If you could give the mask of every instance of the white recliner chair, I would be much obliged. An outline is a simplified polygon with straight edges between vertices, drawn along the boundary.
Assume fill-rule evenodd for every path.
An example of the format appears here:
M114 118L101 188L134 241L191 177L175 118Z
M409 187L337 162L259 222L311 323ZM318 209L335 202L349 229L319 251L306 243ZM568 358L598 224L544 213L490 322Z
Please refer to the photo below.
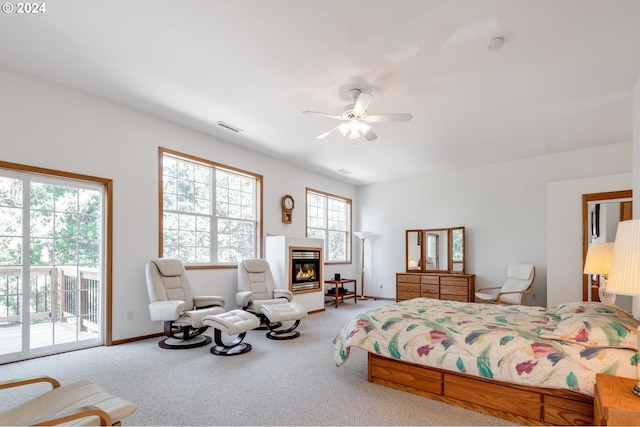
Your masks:
M268 262L263 259L246 259L238 262L238 291L236 295L236 302L242 309L257 315L261 320L263 329L269 329L268 338L273 339L291 339L299 336L299 332L295 330L299 324L301 319L307 317L307 310L301 305L292 301L293 293L288 289L278 288L275 282ZM290 327L281 329L283 322L293 322Z
M187 278L183 264L180 260L167 258L158 258L147 263L145 268L147 287L150 300L149 309L152 321L164 321L164 332L167 338L159 342L160 348L181 349L199 347L211 343L211 337L202 334L209 328L202 322L205 316L221 314L225 312L224 308L225 302L223 298L218 296L195 296Z

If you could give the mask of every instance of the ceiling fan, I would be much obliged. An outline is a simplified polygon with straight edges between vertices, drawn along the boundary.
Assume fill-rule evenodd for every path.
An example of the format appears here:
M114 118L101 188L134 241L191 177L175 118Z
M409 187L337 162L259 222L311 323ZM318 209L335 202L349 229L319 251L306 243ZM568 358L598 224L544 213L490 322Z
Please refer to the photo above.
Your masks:
M317 137L318 140L324 138L338 130L343 136L347 136L354 141L354 146L357 146L357 140L363 135L369 142L374 140L378 137L373 131L368 123L398 121L408 121L412 119L412 115L408 113L382 114L367 115L367 109L374 97L368 93L362 92L358 89L351 89L348 93L354 103L346 105L341 115L336 115L313 111L302 111L303 114L319 115L344 121L335 127Z

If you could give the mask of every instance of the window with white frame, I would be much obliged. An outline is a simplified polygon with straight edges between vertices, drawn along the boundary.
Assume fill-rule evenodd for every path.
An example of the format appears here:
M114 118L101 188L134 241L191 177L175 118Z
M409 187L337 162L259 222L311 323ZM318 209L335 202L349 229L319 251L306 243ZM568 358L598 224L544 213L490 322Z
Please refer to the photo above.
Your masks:
M260 214L262 176L164 149L160 149L162 169L161 176L161 240L162 256L180 259L186 265L210 265L217 266L234 265L244 258L257 258L260 254L261 219Z
M344 263L351 262L351 200L349 199L313 190L307 188L307 237L314 238L319 238L325 240L324 251L325 252L324 259L325 263Z

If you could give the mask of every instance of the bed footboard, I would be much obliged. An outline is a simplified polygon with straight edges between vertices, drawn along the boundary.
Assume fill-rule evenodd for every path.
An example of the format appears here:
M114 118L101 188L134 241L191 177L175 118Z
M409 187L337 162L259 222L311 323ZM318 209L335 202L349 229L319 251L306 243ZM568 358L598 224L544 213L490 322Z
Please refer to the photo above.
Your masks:
M368 381L373 382L472 410L526 425L593 425L593 398L588 396L565 390L548 389L517 385L470 376L395 360L368 353Z

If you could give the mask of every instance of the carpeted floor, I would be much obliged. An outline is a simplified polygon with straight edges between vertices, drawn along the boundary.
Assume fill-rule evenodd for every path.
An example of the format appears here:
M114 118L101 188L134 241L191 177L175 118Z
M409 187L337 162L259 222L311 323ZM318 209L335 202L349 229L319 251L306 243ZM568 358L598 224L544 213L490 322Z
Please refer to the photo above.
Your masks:
M157 346L158 338L110 347L99 347L9 364L0 367L1 379L45 374L55 377L64 384L82 378L90 378L111 392L138 405L138 411L123 421L125 425L195 426L200 425L460 425L514 425L507 421L367 382L366 353L358 349L352 350L349 360L339 368L335 366L332 351L332 340L341 328L358 312L392 303L372 300L358 301L348 300L337 308L327 303L325 312L314 314L300 323L301 338L288 341L274 341L266 338L263 331L250 331L245 340L253 345L252 352L232 357L213 356L207 347L185 350L163 350ZM0 412L44 389L32 385L29 390L0 390Z

